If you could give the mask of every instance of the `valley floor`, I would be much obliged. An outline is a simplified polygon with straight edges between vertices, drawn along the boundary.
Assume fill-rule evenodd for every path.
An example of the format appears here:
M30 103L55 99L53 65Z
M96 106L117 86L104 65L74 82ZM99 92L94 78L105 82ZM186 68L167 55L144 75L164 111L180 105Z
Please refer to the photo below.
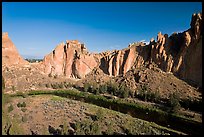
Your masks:
M145 121L140 119L134 118L132 116L115 111L104 108L91 104L86 103L79 101L73 100L52 95L39 95L35 96L33 95L24 98L20 97L14 97L10 98L10 102L6 103L4 107L3 116L3 124L2 128L3 134L22 134L27 135L36 134L40 135L61 134L77 135L90 134L99 134L108 135L117 134L121 135L125 134L132 135L163 135L180 134L184 134L158 125L154 123ZM24 101L26 105L22 106Z

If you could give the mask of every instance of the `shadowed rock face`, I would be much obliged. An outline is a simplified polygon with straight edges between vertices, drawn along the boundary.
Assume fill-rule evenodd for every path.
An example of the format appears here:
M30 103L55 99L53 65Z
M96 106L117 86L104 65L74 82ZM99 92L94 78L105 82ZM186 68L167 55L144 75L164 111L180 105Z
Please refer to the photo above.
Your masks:
M2 33L2 65L8 66L13 65L18 65L27 64L28 62L23 59L19 54L15 46L11 40L8 36L8 33L6 32L4 33Z
M168 37L167 34L163 35L160 32L157 37L157 42L150 42L151 51L151 55L150 57L151 61L155 62L160 68L166 72L171 72L180 78L198 86L202 87L202 37L201 33L202 29L202 14L193 14L191 24L191 28L186 31L182 33L175 33Z

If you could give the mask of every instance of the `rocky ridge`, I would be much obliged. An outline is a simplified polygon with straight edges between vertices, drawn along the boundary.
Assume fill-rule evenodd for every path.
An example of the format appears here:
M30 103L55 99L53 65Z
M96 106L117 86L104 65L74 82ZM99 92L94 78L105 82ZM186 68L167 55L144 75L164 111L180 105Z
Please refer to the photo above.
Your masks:
M44 57L43 62L40 62L38 66L46 75L55 76L65 76L66 78L83 79L88 74L96 69L100 69L105 74L109 76L114 76L125 75L128 71L133 70L142 66L146 65L151 67L152 63L156 64L159 68L168 73L172 73L179 78L186 81L191 84L195 86L202 87L202 12L197 14L193 14L190 24L191 28L181 33L175 33L170 36L163 34L160 31L157 36L157 40L152 39L148 45L142 42L130 44L127 48L120 50L116 50L112 51L104 52L97 54L89 53L86 47L77 40L67 40L66 43L61 43L49 54ZM8 36L8 33L2 33L2 50L3 66L18 65L22 65L29 64L18 53L17 49Z
M66 44L62 43L57 46L53 52L47 55L43 60L44 70L46 74L59 75L63 75L69 78L77 78L82 79L95 68L99 68L106 74L110 76L116 76L123 75L132 69L138 68L145 64L151 65L153 62L159 66L164 72L168 72L172 73L179 78L197 86L202 87L202 22L202 13L192 14L191 24L191 28L181 33L173 33L170 37L166 34L158 33L156 42L153 38L147 46L143 43L135 43L131 44L126 48L122 50L117 50L99 53L100 54L92 54L88 52L85 46L76 40L70 41L66 41Z

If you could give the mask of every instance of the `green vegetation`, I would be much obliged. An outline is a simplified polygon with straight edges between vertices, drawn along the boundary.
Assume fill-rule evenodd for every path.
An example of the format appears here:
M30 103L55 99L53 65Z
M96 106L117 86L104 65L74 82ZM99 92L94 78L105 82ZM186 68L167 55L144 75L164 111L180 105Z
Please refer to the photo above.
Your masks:
M13 134L18 135L23 134L23 130L22 129L19 125L19 122L15 116L13 119L10 119L7 112L11 112L14 108L12 104L9 105L11 106L9 106L7 111L6 106L6 105L12 101L12 99L10 95L4 93L3 91L5 87L3 86L2 87L2 135L15 135ZM4 81L2 84L3 85Z
M104 116L104 111L102 109L98 109L98 111L96 113L96 120L99 120L97 121L101 120L100 121L103 120Z
M100 125L101 126L101 124L100 124L103 116L103 112L102 114L100 113L104 111L102 111L99 109L96 113L96 119L97 120L93 121L89 119L86 119L81 121L77 121L75 125L76 129L76 135L102 135L100 128L101 129Z
M147 86L148 85L144 85L137 91L136 92L135 98L136 97L144 101L157 102L159 102L161 98L160 97L159 91L158 90L155 92L149 90Z
M17 107L26 107L26 103L24 102L20 103L20 101L17 105Z
M24 59L31 63L43 61L43 59Z
M117 83L109 81L108 83L102 84L98 86L97 86L98 84L93 82L91 83L85 83L84 86L84 91L87 92L93 93L97 95L100 94L109 93L109 94L123 98L125 98L129 97L129 96L131 92L131 90L127 87L124 85L120 85L120 87Z
M29 96L25 93L21 92L17 92L16 95L19 96L23 96L21 97L25 98Z
M138 118L154 122L160 124L164 126L170 123L171 127L187 127L188 124L191 124L191 127L200 127L201 123L200 123L189 118L182 117L173 113L168 113L159 109L150 106L146 106L136 103L128 102L124 100L119 98L117 99L107 99L106 97L98 95L91 94L86 92L80 92L76 90L55 90L53 91L31 91L27 94L30 95L50 94L54 95L78 100L79 100L97 105L103 107L107 108L111 108L113 110L119 111L125 113L127 113ZM100 113L99 111L96 115L96 119L100 119ZM91 134L91 130L87 129L87 133L82 133L85 134ZM84 127L85 126L86 128L86 123L84 126L80 125L80 126Z
M50 99L53 101L60 101L65 99L59 96L54 96Z
M10 104L10 106L8 108L8 112L14 111L12 110L14 109L12 104Z
M45 84L46 88L50 88L50 84L48 83Z
M101 85L99 87L99 93L103 93L102 94L107 92L107 85L105 84Z
M62 130L61 135L69 135L68 130L68 125L66 121L67 120L64 120L63 125L63 126Z
M174 92L172 95L171 93L169 99L168 104L170 107L170 112L177 112L179 110L180 106L179 100L179 96L177 92Z
M28 109L25 108L21 108L21 111L24 112Z

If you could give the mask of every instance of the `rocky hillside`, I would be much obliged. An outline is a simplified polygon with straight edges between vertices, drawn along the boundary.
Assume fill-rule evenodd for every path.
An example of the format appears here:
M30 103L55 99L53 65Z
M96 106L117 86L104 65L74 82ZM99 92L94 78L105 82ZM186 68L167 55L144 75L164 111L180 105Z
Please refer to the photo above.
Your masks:
M103 52L98 54L90 54L85 47L84 44L80 44L77 40L70 41L66 41L66 44L62 43L55 48L56 49L44 58L43 63L44 70L46 74L55 75L63 75L69 78L83 78L95 68L99 68L106 74L110 76L117 76L122 75L132 69L139 68L140 66L145 64L150 65L154 62L157 66L165 72L172 72L176 76L181 79L186 81L190 84L197 86L202 87L202 21L202 12L197 14L193 14L190 24L191 28L181 33L175 33L170 36L166 34L158 33L157 40L151 39L150 43L147 46L143 43L135 43L131 44L126 48L122 50L116 50L107 52Z

